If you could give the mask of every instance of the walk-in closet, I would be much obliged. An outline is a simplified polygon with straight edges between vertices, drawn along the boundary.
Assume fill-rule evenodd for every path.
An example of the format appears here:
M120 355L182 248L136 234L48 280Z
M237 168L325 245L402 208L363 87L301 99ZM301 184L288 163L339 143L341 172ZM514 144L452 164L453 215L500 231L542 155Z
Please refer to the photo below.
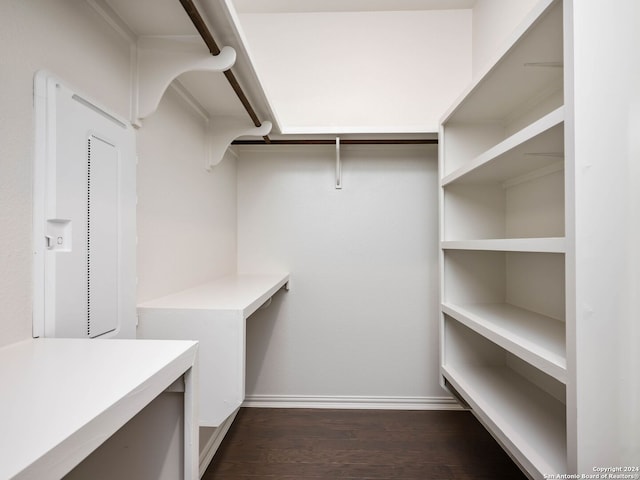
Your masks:
M0 220L0 479L185 480L231 478L498 478L640 478L640 122L640 3L633 0L299 0L3 0L0 4Z

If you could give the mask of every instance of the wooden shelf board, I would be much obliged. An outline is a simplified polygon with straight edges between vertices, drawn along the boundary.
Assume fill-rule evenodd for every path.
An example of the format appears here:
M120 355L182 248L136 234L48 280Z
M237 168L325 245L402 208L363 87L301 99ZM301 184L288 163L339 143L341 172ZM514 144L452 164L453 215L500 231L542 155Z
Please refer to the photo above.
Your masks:
M505 366L452 365L446 364L442 368L443 375L472 408L474 413L523 466L537 478L541 478L546 474L556 474L566 472L566 406Z
M514 111L543 92L562 89L563 75L563 68L525 66L525 64L545 62L563 62L562 13L562 3L554 0L541 0L532 10L505 45L509 46L499 56L496 61L489 62L490 67L479 75L444 117L443 123L450 122L491 122L502 123Z
M565 323L555 319L508 304L456 304L446 303L441 306L443 312L495 343L549 375L565 384L567 378L565 335Z
M240 311L245 318L252 314L256 310L289 281L289 275L285 273L277 274L238 274L226 276L199 286L173 294L139 304L138 309L187 309L233 311Z
M555 154L564 150L564 107L560 107L501 142L442 179L441 183L443 187L454 184L471 183L504 182L544 168L556 164L562 164L564 158Z
M540 238L522 238L500 239L451 240L441 242L441 248L445 250L471 250L494 251L503 251L545 253L566 253L566 241L564 237L542 237Z

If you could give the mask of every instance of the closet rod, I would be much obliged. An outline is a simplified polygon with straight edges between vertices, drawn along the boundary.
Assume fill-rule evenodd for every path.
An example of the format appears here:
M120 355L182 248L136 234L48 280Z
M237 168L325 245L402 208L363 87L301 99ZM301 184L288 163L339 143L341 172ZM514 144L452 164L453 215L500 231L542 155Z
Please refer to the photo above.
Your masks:
M204 20L203 19L192 0L180 0L180 2L212 55L218 55L220 50ZM224 71L224 75L256 127L260 127L262 124L241 87L231 69ZM267 134L263 138L265 143L272 143Z
M341 145L425 145L438 144L438 139L341 139ZM335 145L337 141L330 139L315 139L297 140L291 139L279 140L271 139L269 144L274 145ZM234 140L231 145L265 145L267 142L260 140Z

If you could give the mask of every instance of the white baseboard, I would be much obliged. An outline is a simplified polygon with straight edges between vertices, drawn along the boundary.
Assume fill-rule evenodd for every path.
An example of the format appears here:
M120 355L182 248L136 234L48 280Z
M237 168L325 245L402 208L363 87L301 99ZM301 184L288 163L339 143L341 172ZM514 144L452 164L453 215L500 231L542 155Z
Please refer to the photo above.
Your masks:
M216 452L233 422L239 410L236 410L218 427L212 432L212 434L205 443L206 444L200 446L199 465L199 479L203 476L207 468L211 462Z
M300 396L278 395L247 395L242 407L273 408L315 408L338 409L378 409L401 410L465 410L454 398L446 396L440 397L394 397L377 396L373 397L357 396Z

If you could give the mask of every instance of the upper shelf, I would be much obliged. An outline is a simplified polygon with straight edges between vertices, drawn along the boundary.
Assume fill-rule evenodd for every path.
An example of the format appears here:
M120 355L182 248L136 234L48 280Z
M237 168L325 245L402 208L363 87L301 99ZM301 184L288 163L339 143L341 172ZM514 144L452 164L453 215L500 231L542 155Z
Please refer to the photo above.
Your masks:
M510 46L490 68L479 76L445 115L442 122L481 123L486 122L507 123L508 119L520 110L526 110L529 103L535 102L562 90L563 80L563 21L562 2L555 0L543 0L533 10L515 33L513 38L504 44Z
M245 319L272 297L278 290L288 285L290 275L282 273L280 274L254 275L244 274L229 275L211 282L180 292L143 303L138 305L138 309L191 309L229 311L239 311Z
M561 166L564 158L564 107L560 107L496 145L451 173L442 179L442 187L455 183L502 182L522 176L557 164Z
M133 2L126 0L91 0L90 4L124 37L132 44L137 44L142 39L175 39L182 42L191 39L201 45L203 53L208 55L208 49L178 0L142 0ZM213 34L220 48L230 47L238 54L232 70L242 79L242 85L261 122L273 119L272 111L247 55L245 47L232 20L232 15L226 2L206 2L201 5L200 12ZM177 77L172 84L187 101L208 118L215 117L231 118L246 121L247 126L254 126L242 104L224 77L223 72L190 71Z

